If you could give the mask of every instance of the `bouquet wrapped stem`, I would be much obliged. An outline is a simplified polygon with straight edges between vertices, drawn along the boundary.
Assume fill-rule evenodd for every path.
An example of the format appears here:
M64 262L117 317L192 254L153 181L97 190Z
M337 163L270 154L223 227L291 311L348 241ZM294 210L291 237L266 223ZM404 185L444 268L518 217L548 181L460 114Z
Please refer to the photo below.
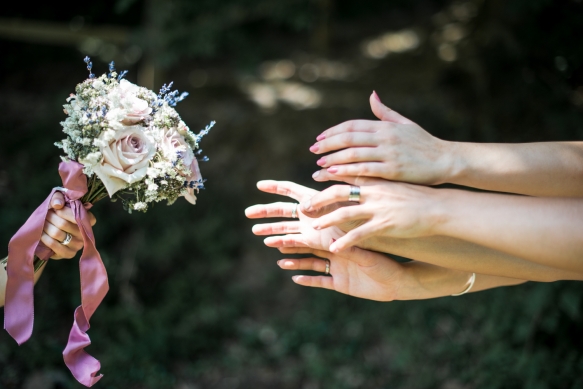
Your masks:
M171 205L181 196L194 205L198 191L204 187L198 164L200 139L209 132L213 122L196 135L189 130L173 107L188 95L171 90L171 85L164 85L158 94L128 82L123 78L127 72L116 73L113 61L109 66L109 72L97 78L93 73L91 60L86 56L85 60L90 77L76 86L75 94L71 94L64 106L64 113L69 116L61 123L66 138L55 144L65 152L58 169L64 186L55 188L10 241L8 258L4 260L8 275L5 310L5 328L20 345L31 337L33 325L33 298L34 272L54 253L40 242L51 197L56 190L62 191L67 205L72 209L85 244L79 263L81 282L81 304L75 311L73 324L63 356L66 364L76 379L84 385L91 386L101 379L99 361L83 351L91 343L87 333L90 319L108 291L107 273L97 250L87 211L95 203L107 197L113 201L120 200L127 211L146 211L150 204L165 200ZM34 261L35 256L42 260Z

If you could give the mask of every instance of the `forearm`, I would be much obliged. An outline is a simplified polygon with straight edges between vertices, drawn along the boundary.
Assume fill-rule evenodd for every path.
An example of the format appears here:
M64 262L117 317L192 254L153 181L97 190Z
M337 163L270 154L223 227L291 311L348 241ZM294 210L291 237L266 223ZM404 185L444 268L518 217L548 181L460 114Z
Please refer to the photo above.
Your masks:
M446 182L493 191L516 193L534 196L561 197L583 197L583 142L556 142L512 144L487 144L451 142L451 168Z
M0 307L3 307L5 303L5 293L7 281L7 273L4 267L4 265L0 265ZM34 277L34 283L36 284L43 272L45 267L46 267L46 264L42 266L35 272Z
M376 237L365 241L361 247L371 250L388 253L463 272L471 272L500 277L506 277L524 280L547 282L559 280L583 280L583 275L550 267L527 261L515 256L473 243L449 237L439 236L433 236L424 238L402 239Z
M400 289L397 299L404 300L426 299L447 296L460 293L468 287L472 273L440 267L422 262L414 261L403 264L411 278L415 282L408 283ZM477 273L474 284L468 293L480 291L498 287L516 285L527 282L524 280L480 274Z
M496 250L545 266L583 274L583 199L551 198L544 198L484 193L477 193L455 190L436 190L434 214L428 217L433 219L429 235L441 235L464 240Z

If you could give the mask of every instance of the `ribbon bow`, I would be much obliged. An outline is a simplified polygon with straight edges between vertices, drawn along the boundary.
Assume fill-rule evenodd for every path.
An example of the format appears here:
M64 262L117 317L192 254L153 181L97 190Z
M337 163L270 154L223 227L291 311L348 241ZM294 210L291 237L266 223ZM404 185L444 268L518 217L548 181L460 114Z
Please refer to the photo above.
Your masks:
M73 375L81 384L90 387L101 379L102 375L96 375L100 369L100 362L85 352L84 348L91 344L87 331L90 327L89 320L109 290L106 270L96 247L93 233L86 208L80 200L87 192L87 178L83 172L83 166L78 163L70 161L59 163L59 173L62 178L66 203L72 210L83 237L84 246L80 261L81 305L75 310L73 327L70 332L67 345L63 353L65 363ZM41 204L12 238L9 244L9 259L7 265L7 281L4 312L5 316L4 327L19 345L27 341L32 333L34 317L33 288L34 284L34 275L33 262L35 253L41 260L48 260L54 253L40 241L51 198L55 191L62 188L54 188L46 200Z

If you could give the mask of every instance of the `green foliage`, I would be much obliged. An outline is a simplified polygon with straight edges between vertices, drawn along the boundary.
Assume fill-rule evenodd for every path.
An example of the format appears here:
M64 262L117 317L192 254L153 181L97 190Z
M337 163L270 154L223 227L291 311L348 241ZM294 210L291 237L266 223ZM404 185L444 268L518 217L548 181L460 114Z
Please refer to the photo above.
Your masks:
M451 18L440 24L437 13L447 14L452 3L444 1L335 1L327 11L325 1L196 1L148 2L119 0L116 14L111 14L113 0L88 9L86 18L138 26L137 14L146 14L140 35L146 51L156 52L178 88L187 89L187 77L194 66L220 72L213 83L194 91L177 109L190 128L199 128L214 118L218 124L201 145L211 162L200 166L207 183L194 208L181 198L171 208L158 203L146 214L126 214L118 203L99 202L92 210L99 220L95 228L97 243L109 273L110 292L92 320L90 353L102 361L102 388L320 388L534 388L583 388L583 294L580 282L534 283L451 298L422 301L379 303L294 285L274 263L280 253L263 247L261 239L252 235L242 210L249 205L281 200L256 192L257 179L287 179L318 188L309 178L317 165L307 149L322 130L347 119L372 117L366 99L374 88L391 107L416 120L429 131L444 139L510 142L583 138L583 111L577 100L583 81L583 49L575 37L581 36L583 5L574 1L476 1L478 15L463 25L469 34L456 45L457 59L448 63L439 59L437 38ZM71 89L86 73L77 50L0 41L0 49L7 54L0 64L0 110L4 115L0 149L0 240L6 242L59 180L57 169L59 151L51 145L62 136L58 123L64 118L60 108ZM61 356L79 297L77 260L50 262L35 290L35 330L32 340L18 348L5 332L0 332L0 388L16 389L38 376L60 388L80 388L64 367ZM327 58L344 61L359 71L352 81L318 81L310 85L322 93L324 103L319 109L298 111L282 105L274 112L262 112L241 93L238 75L266 59L324 55L312 43L328 11L330 18ZM360 45L369 38L404 28L414 28L425 39L417 51L374 61L360 57ZM66 16L40 13L29 17L63 20ZM61 12L72 17L80 10L69 7ZM135 70L128 77L135 83Z

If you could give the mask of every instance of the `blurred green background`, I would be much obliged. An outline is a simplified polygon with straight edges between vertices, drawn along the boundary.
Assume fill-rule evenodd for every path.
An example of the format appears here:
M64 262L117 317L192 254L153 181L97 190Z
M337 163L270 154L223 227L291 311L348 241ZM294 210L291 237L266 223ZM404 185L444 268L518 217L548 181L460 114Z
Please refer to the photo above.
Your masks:
M109 273L110 292L92 320L90 353L101 361L104 377L96 387L202 389L290 388L313 389L338 388L583 388L583 289L580 283L527 284L458 297L423 301L379 303L295 285L274 263L282 257L250 232L254 223L243 216L245 206L283 200L257 192L255 182L261 179L285 179L322 189L311 180L317 158L307 150L321 131L342 121L358 118L372 119L367 99L374 88L385 103L443 139L484 142L520 142L583 139L583 5L582 1L520 0L470 0L466 1L230 0L217 1L107 0L95 2L4 3L0 12L0 240L5 244L58 181L59 150L52 143L61 139L62 103L87 74L82 58L91 55L96 75L106 71L109 60L130 71L128 80L156 89L169 80L191 94L177 109L193 131L216 119L217 125L201 144L210 161L200 167L208 182L195 207L182 200L170 208L160 204L146 214L127 215L117 203L100 202L95 206L97 243ZM0 389L81 388L65 367L61 356L79 298L78 260L51 261L36 288L36 315L34 337L20 348L4 331L0 331Z

